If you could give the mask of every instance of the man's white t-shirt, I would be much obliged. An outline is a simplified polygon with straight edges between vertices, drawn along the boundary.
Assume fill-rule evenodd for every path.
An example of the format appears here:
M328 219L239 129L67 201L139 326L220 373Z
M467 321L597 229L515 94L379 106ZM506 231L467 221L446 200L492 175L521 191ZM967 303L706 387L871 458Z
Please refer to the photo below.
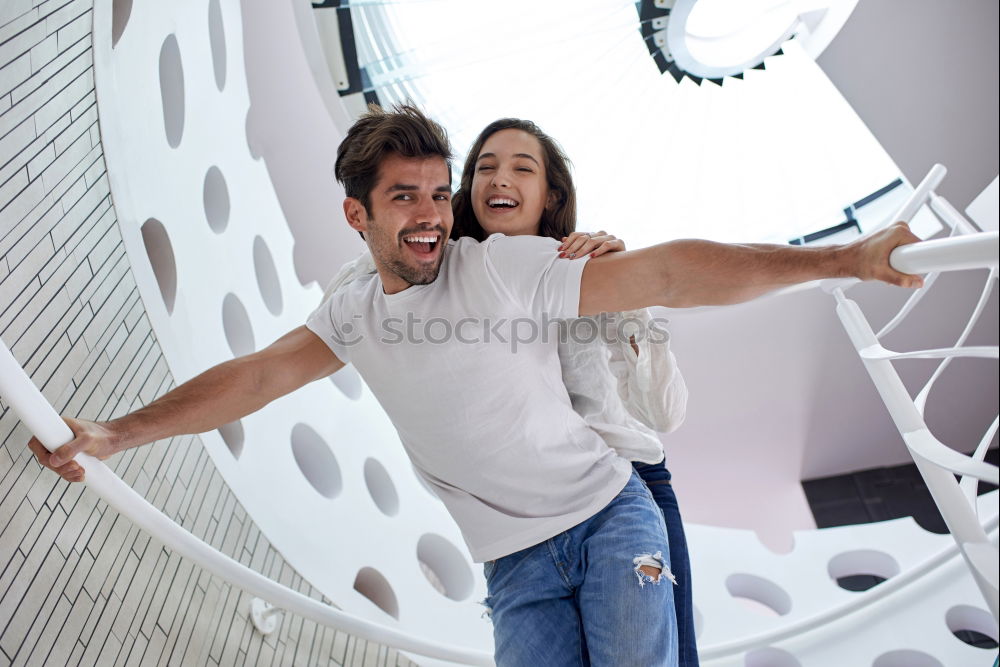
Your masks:
M573 409L563 382L557 350L558 319L577 317L584 260L559 260L553 238L493 235L481 243L466 238L448 243L437 280L427 285L415 285L395 294L385 294L378 274L356 280L335 293L310 315L306 326L324 340L341 361L353 363L391 419L418 473L431 485L458 524L475 561L492 560L539 543L591 517L611 501L624 486L633 470Z

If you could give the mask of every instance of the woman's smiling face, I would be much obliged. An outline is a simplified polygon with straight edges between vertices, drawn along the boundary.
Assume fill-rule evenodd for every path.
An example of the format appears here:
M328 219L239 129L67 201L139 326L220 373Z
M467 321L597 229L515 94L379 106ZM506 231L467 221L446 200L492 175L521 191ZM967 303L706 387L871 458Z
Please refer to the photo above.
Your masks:
M553 204L555 198L548 188L542 145L533 135L518 129L504 129L493 134L485 142L477 158L472 184L471 199L473 211L486 234L502 233L508 235L537 235L544 210Z

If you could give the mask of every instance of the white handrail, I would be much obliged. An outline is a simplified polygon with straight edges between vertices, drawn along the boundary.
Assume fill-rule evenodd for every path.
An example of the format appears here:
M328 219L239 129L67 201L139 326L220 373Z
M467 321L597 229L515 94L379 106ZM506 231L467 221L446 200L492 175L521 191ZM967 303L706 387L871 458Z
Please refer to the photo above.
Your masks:
M182 556L190 559L206 570L235 586L322 625L352 634L360 638L423 656L469 665L494 666L493 657L487 652L435 643L343 612L281 585L223 554L187 531L161 512L124 482L99 459L80 453L75 459L85 471L85 483L112 507L139 527ZM73 438L72 432L38 390L0 339L0 395L13 409L25 425L51 453Z
M935 271L949 271L997 267L1000 262L1000 232L992 231L920 242L899 247L893 250L890 256L890 265L898 271L910 274L920 274Z

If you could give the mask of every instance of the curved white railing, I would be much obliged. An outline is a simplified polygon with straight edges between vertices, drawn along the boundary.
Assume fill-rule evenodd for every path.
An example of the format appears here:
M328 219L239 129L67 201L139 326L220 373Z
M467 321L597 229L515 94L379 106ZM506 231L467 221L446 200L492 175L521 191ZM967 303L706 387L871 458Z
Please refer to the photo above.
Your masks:
M838 316L905 443L996 621L1000 616L1000 553L979 521L974 492L980 481L999 483L998 467L982 460L997 429L999 416L994 418L972 455L965 455L939 441L925 424L923 412L932 387L952 359L960 357L995 359L999 356L997 346L965 346L967 338L983 311L996 283L1000 258L1000 239L997 232L979 232L944 199L933 191L946 172L940 165L936 165L908 200L895 219L908 222L925 203L952 229L951 237L896 248L889 259L894 269L911 274L930 273L924 286L908 300L897 314L878 334L874 332L859 305L844 295L851 283L832 283L829 289L836 299ZM985 284L976 306L956 342L945 348L897 352L884 348L879 339L903 322L930 287L940 272L983 268L988 271ZM893 365L894 360L941 358L932 375L915 397L911 397ZM960 483L955 474L964 476Z
M236 587L269 601L276 606L300 615L322 625L410 653L462 664L489 666L495 665L492 656L486 652L435 643L340 611L277 583L223 554L190 533L161 512L124 482L99 459L80 453L75 459L85 470L85 484L121 514L171 549ZM73 438L72 432L34 385L14 358L4 343L0 340L0 395L14 410L24 424L49 451L54 451Z
M122 515L178 553L231 584L280 607L328 627L350 633L358 637L412 653L468 665L494 665L493 658L488 653L438 644L350 615L282 586L223 554L191 534L162 513L127 485L101 461L81 453L75 459L86 471L86 484ZM706 661L735 655L809 633L874 604L932 572L959 553L958 543L948 546L919 564L839 605L781 627L753 636L700 648L700 656ZM50 452L72 439L72 433L25 374L4 344L0 340L0 394ZM1000 517L992 516L983 527L992 539L996 539Z
M989 541L997 539L998 517L993 515L982 526L973 511L976 480L998 483L997 468L982 460L998 424L996 419L971 457L960 454L937 441L922 422L923 402L941 369L940 365L913 403L891 365L893 359L920 357L944 358L941 367L957 356L997 357L997 348L962 348L969 331L981 313L997 277L998 235L994 232L965 234L898 248L890 258L895 269L908 273L931 273L923 287L903 307L898 315L876 335L856 304L844 296L844 290L856 281L829 281L828 289L837 298L839 315L928 484L956 542L921 563L844 603L766 633L701 648L703 660L725 658L813 631L872 605L929 573L962 552L996 619L997 550ZM121 514L170 548L233 585L285 609L323 625L414 654L469 665L494 665L492 656L486 652L435 643L340 611L278 584L214 549L175 523L140 496L98 459L82 454L75 459L86 470L86 484ZM877 340L898 325L933 283L938 271L990 268L986 286L971 320L953 348L901 353L886 350ZM70 430L37 389L0 340L0 394L50 452L72 439ZM946 170L936 165L893 219L908 221L927 200L957 234L973 229L948 203L933 192ZM959 486L953 473L967 476Z
M699 648L699 657L705 661L735 656L751 650L777 644L792 637L799 637L828 626L832 623L871 606L929 574L959 554L958 543L953 543L911 568L855 596L843 603L780 627L752 636ZM983 527L993 539L997 539L1000 516L992 516Z
M944 167L936 164L897 212L883 226L899 221L909 222L925 203L952 228L952 237L898 247L889 258L893 268L904 273L927 274L924 286L914 294L876 336L857 304L846 298L843 291L860 281L840 279L825 281L823 287L837 298L839 315L900 431L956 541L914 567L837 606L780 627L748 637L700 648L699 655L705 661L727 658L813 632L872 605L925 576L961 553L996 620L997 616L998 551L996 545L1000 516L992 516L980 525L975 492L978 480L998 484L998 467L982 461L1000 421L995 418L971 456L961 454L939 442L925 426L922 415L929 391L949 361L959 356L997 359L998 347L963 347L972 327L980 317L996 282L1000 246L997 232L980 233L943 198L933 192L947 173ZM878 340L897 327L921 300L941 272L968 269L989 269L984 289L968 323L953 347L900 353L885 349ZM915 399L911 398L891 365L892 359L935 358L944 359ZM965 475L959 485L954 474Z
M897 248L890 254L890 263L895 269L904 273L916 274L984 268L995 269L998 261L998 244L1000 244L1000 233L994 232L981 232L922 242Z

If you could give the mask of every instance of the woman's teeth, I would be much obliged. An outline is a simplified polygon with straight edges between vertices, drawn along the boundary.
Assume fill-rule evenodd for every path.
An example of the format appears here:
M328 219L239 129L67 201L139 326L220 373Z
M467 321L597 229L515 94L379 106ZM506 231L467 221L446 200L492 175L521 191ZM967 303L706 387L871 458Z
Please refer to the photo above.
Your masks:
M517 202L511 199L507 198L493 198L488 201L488 206L491 208L512 208L518 206Z

